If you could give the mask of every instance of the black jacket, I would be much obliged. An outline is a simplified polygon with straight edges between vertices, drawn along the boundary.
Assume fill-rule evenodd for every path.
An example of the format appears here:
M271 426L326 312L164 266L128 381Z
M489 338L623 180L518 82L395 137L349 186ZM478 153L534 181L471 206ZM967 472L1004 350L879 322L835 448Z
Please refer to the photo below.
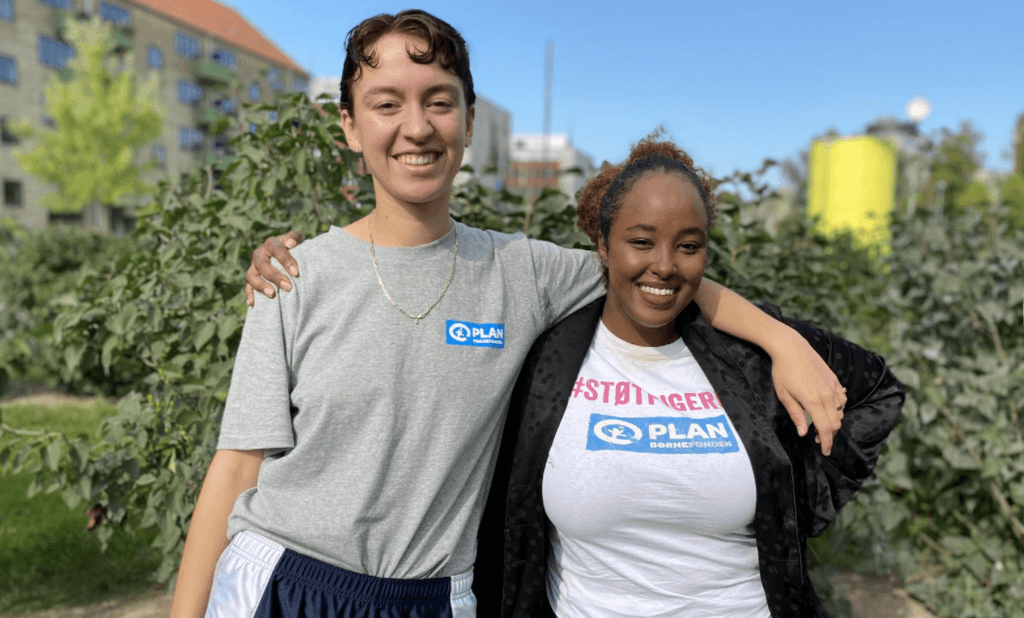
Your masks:
M823 457L811 431L801 439L774 390L770 359L760 348L713 330L693 302L676 320L676 328L710 381L751 458L757 493L754 523L761 579L774 618L820 617L825 615L808 578L805 553L806 537L820 534L872 472L882 443L894 425L904 398L904 391L881 357L807 323L789 319L783 320L803 335L827 362L847 390L848 399L841 431L836 435L831 456ZM548 454L605 303L603 297L569 316L540 336L526 359L511 400L493 483L480 527L474 583L480 618L553 617L545 593L549 524L542 505L542 477ZM776 307L765 307L775 318L782 319Z

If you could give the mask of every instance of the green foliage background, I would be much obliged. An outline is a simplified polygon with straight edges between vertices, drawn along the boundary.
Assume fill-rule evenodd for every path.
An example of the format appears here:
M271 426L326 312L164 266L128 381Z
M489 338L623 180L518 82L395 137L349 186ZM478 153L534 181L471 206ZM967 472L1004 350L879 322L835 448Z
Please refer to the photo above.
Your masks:
M834 551L836 543L859 550L880 573L898 573L940 616L1024 616L1024 443L1020 416L1024 393L1024 235L1005 203L964 207L945 202L901 212L892 223L892 250L862 247L849 236L823 237L803 217L785 221L774 236L744 215L772 197L757 172L720 180L722 215L713 234L708 275L753 299L765 299L883 354L909 391L902 420L886 445L874 480L842 514L836 533L816 544L819 556ZM105 253L81 267L68 296L37 316L25 316L18 337L45 337L56 352L40 362L59 366L67 383L94 383L123 396L117 415L105 420L98 437L15 433L7 426L0 437L0 467L36 473L35 490L59 491L69 505L103 504L108 517L97 531L104 542L122 528L157 528L156 543L165 558L155 578L169 582L176 568L195 498L211 456L245 313L241 275L253 249L267 237L295 228L309 237L368 213L373 203L369 179L357 175L354 155L339 148L343 140L333 103L318 111L299 94L279 102L277 121L265 121L268 105L244 109L239 124L258 123L256 133L243 133L234 141L235 158L161 186L155 200L140 213L134 239L115 260ZM568 246L585 246L586 239L575 227L575 211L568 196L549 190L532 206L515 196L470 182L454 189L452 216L472 226L521 231ZM0 292L0 301L17 308L27 303ZM15 252L21 270L40 261ZM52 331L39 329L37 319L53 321Z

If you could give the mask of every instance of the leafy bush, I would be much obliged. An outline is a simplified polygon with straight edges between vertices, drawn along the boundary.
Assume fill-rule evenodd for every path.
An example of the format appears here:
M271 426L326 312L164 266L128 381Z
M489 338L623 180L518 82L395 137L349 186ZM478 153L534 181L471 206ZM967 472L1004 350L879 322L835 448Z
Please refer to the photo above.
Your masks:
M118 395L117 382L101 374L87 375L60 356L52 341L54 319L75 299L80 270L101 267L132 251L132 240L107 237L76 227L58 226L28 233L10 218L0 224L0 368L5 368L11 379L65 387L71 390Z
M902 422L888 443L876 474L881 484L858 498L863 526L853 528L871 539L893 539L889 558L907 570L921 570L911 590L943 616L1024 616L1024 442L1021 416L1024 399L1024 232L1011 229L1009 209L1000 207L966 209L946 215L920 210L893 222L893 250L887 262L890 280L881 301L890 314L888 362L909 390Z

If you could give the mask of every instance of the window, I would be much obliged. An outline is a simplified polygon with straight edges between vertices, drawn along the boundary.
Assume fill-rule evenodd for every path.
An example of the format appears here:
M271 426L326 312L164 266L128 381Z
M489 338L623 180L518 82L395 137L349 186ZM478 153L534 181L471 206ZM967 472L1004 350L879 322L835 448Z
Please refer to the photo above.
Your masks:
M163 65L163 56L162 51L158 46L150 45L147 50L148 62L149 67L156 69L161 69Z
M167 157L166 148L162 145L158 144L152 146L151 152L153 161L158 169L166 169Z
M257 82L253 82L249 87L248 92L250 98L252 102L258 102L260 99L260 87Z
M225 157L229 154L227 146L228 142L227 138L223 137L216 137L212 146L212 153L219 158Z
M293 77L292 82L292 90L296 92L308 92L308 81L297 77Z
M197 151L201 149L204 140L202 132L194 128L188 127L181 127L180 130L179 142L182 150L188 150Z
M236 65L236 58L233 53L222 49L216 49L211 55L211 59L222 66L230 69L234 69Z
M188 58L198 58L201 54L201 49L198 40L182 33L177 33L175 37L175 44L177 52L181 55Z
M272 90L277 91L281 91L283 88L280 78L280 71L275 69L269 69L267 72L267 78L270 86Z
M13 145L18 144L19 141L17 136L8 126L8 116L0 116L0 142L4 145Z
M13 0L0 0L0 19L13 20L14 16L13 5Z
M127 25L131 23L131 17L129 11L121 7L105 2L100 2L100 12L102 19L108 21L121 25Z
M4 205L17 207L22 205L22 183L18 181L3 180Z
M46 4L54 8L61 9L69 9L73 8L73 0L39 0L44 4Z
M197 84L183 79L179 79L178 84L178 98L181 103L195 105L202 99L202 88Z
M237 102L231 98L216 99L213 104L215 108L224 113L231 114L235 113L237 110Z
M40 35L39 38L39 58L41 63L52 68L59 69L64 68L68 60L75 55L73 48L59 41Z
M5 56L0 56L0 82L11 84L17 84L18 79L17 72L16 60L13 58Z

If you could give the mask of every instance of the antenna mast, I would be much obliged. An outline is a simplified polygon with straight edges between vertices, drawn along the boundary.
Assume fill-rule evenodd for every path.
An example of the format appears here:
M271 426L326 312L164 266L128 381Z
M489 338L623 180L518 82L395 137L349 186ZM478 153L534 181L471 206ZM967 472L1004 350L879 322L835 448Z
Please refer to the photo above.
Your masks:
M554 61L554 48L553 41L549 39L546 44L545 65L544 103L543 126L542 153L542 163L545 164L544 171L544 177L547 178L547 170L546 166L549 158L549 143L551 128L552 100L553 67Z

